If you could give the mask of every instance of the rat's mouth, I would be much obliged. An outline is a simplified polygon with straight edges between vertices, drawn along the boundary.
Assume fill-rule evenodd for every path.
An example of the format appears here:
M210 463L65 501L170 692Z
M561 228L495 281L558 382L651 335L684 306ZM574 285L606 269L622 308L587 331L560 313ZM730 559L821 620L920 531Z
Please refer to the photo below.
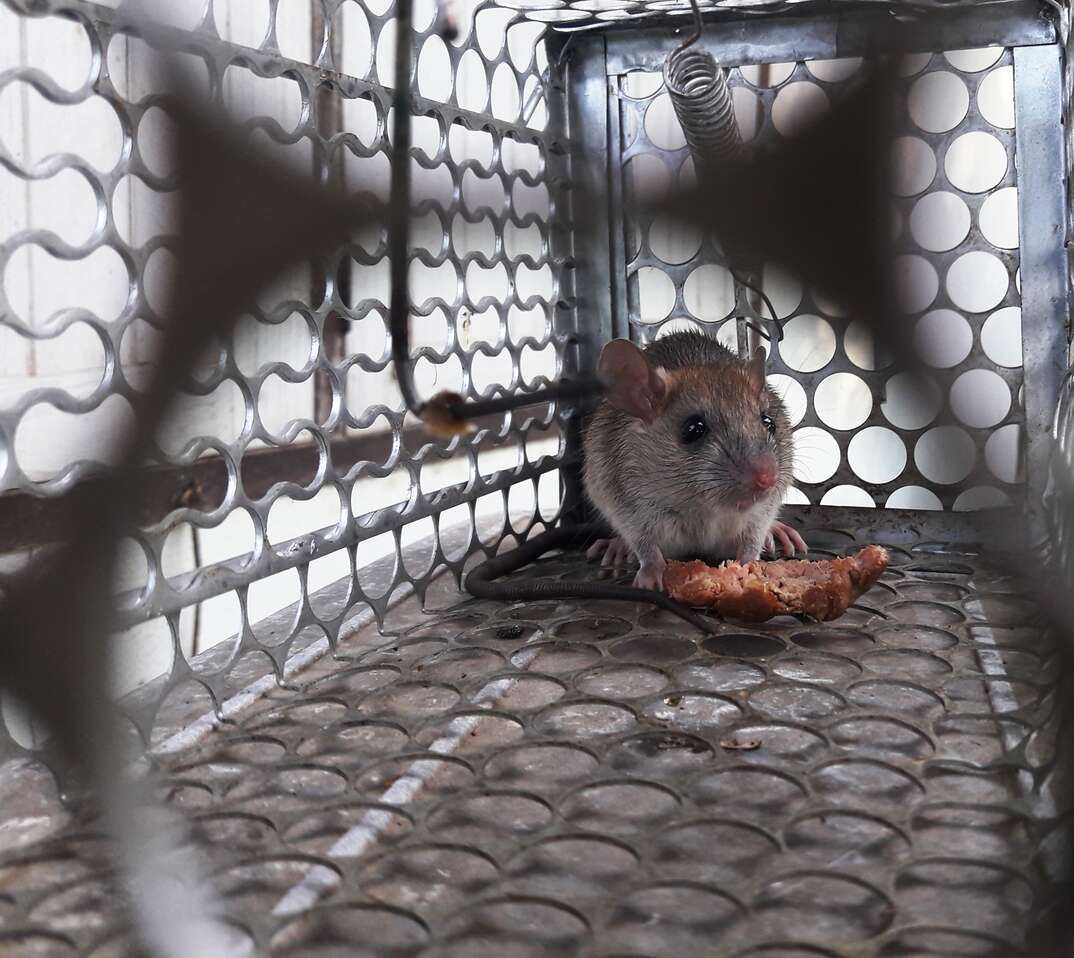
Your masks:
M769 489L768 490L758 491L754 490L744 491L734 500L734 507L740 511L746 511L765 499L769 498L773 490Z

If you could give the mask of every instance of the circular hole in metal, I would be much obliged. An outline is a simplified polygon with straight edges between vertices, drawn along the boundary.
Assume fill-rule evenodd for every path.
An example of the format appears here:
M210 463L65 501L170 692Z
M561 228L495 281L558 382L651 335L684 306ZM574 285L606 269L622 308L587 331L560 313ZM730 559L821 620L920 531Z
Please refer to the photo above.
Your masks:
M733 277L726 268L713 264L706 264L694 269L687 278L684 287L684 300L686 307L692 315L701 320L711 322L728 316L735 307L735 293Z
M654 255L667 264L682 264L692 259L701 248L702 234L700 230L671 217L660 216L649 227L649 245Z
M978 108L986 121L995 127L1014 130L1015 122L1014 95L1014 76L1013 65L996 68L988 74L981 83L977 95Z
M981 332L981 345L988 358L998 365L1009 368L1017 368L1022 366L1022 344L1021 311L1019 307L1005 307L992 314L985 323Z
M924 786L909 773L880 761L869 759L850 759L830 763L813 772L811 780L815 792L826 800L836 805L868 808L903 809L907 803L919 800L924 793Z
M826 92L817 84L806 81L797 81L784 86L777 94L772 109L772 122L779 133L786 137L794 137L814 123L830 109L830 101Z
M910 232L917 244L927 251L942 252L955 248L967 237L971 223L971 215L966 203L956 194L944 190L927 194L916 202L910 217Z
M749 702L755 711L769 719L796 722L808 722L827 718L844 708L846 704L841 695L827 689L811 685L786 683L767 685L750 693Z
M417 71L417 83L420 94L429 99L445 102L449 99L453 87L451 63L445 43L439 36L434 34L428 37L423 44L418 58Z
M645 129L649 139L653 145L662 150L673 151L681 149L687 144L670 98L667 93L662 93L650 102L645 112Z
M945 707L943 699L926 688L906 682L887 680L875 680L857 683L846 693L849 701L867 710L904 713L911 717L932 719L944 713ZM877 670L869 666L872 671Z
M621 89L623 94L633 99L647 99L663 89L663 78L659 72L651 72L636 70L623 75Z
M944 509L942 503L938 496L932 491L920 486L911 485L899 488L893 492L884 503L885 508L896 509L912 509L936 511Z
M972 313L986 312L998 306L1008 292L1009 276L1006 266L993 254L982 251L973 251L961 255L949 268L946 279L946 286L948 293L955 305Z
M472 48L465 51L460 59L455 82L456 95L458 104L462 109L475 112L483 112L489 97L489 83L485 65L477 49Z
M1006 187L996 191L987 197L982 206L979 215L979 223L980 231L991 244L997 248L1011 250L1019 246L1018 221L1018 192L1016 187Z
M741 658L765 658L782 651L786 648L783 642L773 636L743 633L731 633L706 639L701 645L704 650L713 654Z
M574 619L557 626L553 630L553 634L559 638L593 640L599 641L624 635L630 631L632 627L626 620L613 617L604 616L590 618Z
M540 714L536 724L544 734L571 736L589 736L613 734L623 732L634 726L637 720L631 709L610 702L594 701L581 701L552 706Z
M829 363L835 355L837 342L835 333L831 325L827 320L811 315L799 315L787 322L784 328L784 339L778 346L780 356L787 365L800 372L814 372L821 369Z
M760 98L751 90L745 87L734 87L731 93L732 103L740 136L744 143L748 143L756 137L759 127L763 121L763 114Z
M873 648L873 640L867 633L855 630L835 628L829 628L798 632L791 636L791 641L796 645L807 649L830 653L837 653L858 656L862 651Z
M884 676L889 679L900 679L922 681L927 681L938 676L949 674L952 670L951 665L944 660L927 652L909 649L883 649L867 653L862 659L862 663L867 670Z
M1021 481L1023 473L1021 457L1023 437L1021 424L1009 424L996 430L989 436L985 446L985 459L990 472L1002 482L1013 483Z
M922 52L924 53L905 54L900 57L897 62L897 72L900 77L906 78L918 74L928 66L933 57L933 53L929 52Z
M778 86L785 82L793 74L796 64L793 62L754 65L753 64L740 66L739 71L742 77L753 86L764 89Z
M693 788L693 796L698 803L704 805L714 805L722 811L732 809L752 809L754 813L761 812L782 814L806 797L805 788L791 776L779 770L760 767L738 766L714 772L696 782Z
M910 89L907 104L911 119L922 130L932 133L943 133L953 129L960 124L966 115L969 104L969 94L965 84L957 75L943 70L926 74L915 80Z
M887 381L885 388L886 397L880 408L883 414L895 427L911 430L920 429L932 422L940 411L943 401L942 393L933 381L910 371L897 374Z
M962 428L947 425L934 428L925 433L918 441L914 449L914 461L922 475L930 481L943 485L960 482L971 472L976 461L976 448L972 439Z
M999 59L1003 52L1002 46L990 47L946 52L944 55L948 62L957 69L963 72L973 73L980 72L991 66Z
M799 858L812 864L826 867L836 862L845 867L866 866L874 869L883 864L899 862L908 857L910 852L910 841L894 826L874 816L859 813L824 810L789 824L783 832L787 848Z
M893 272L896 299L899 310L904 313L911 314L922 312L930 306L937 296L939 289L939 278L935 268L929 261L920 255L908 254L896 257Z
M624 186L628 203L650 202L665 194L671 187L671 172L665 162L657 155L650 153L636 154L628 160L624 168Z
M1001 508L1008 505L1010 501L1007 495L999 489L983 486L978 486L963 491L955 500L952 507L954 511L963 512L971 512Z
M793 313L801 302L803 294L803 289L799 279L772 263L767 263L763 266L762 273L761 286L779 317L786 317Z
M896 719L876 716L864 716L844 719L836 722L829 729L829 735L836 745L852 750L858 755L898 760L915 759L924 759L932 756L936 749L926 735L908 723Z
M875 339L870 329L865 323L855 320L847 328L844 333L844 349L848 357L855 366L868 371L872 371L890 364L890 359L877 349Z
M795 453L794 478L800 482L816 484L828 480L837 471L841 458L839 445L832 435L824 430L816 427L805 427L793 432L793 442Z
M921 138L913 136L902 136L895 140L892 148L890 174L892 192L899 196L914 196L923 192L934 180L937 169L937 160L933 149Z
M971 327L964 317L951 309L936 309L919 318L914 330L914 346L923 362L936 368L950 368L959 364L968 356L973 344L973 335Z
M559 811L563 818L575 826L606 834L632 833L649 829L657 822L676 811L680 803L674 793L658 785L637 781L612 781L586 786L568 795L561 804Z
M836 506L866 508L872 508L876 506L871 495L865 490L856 486L843 484L829 489L821 498L820 505L827 506Z
M796 380L784 375L774 374L767 378L768 385L776 394L785 407L792 427L797 425L805 415L808 407L807 397L804 389Z
M608 650L612 657L623 660L640 660L655 664L671 663L688 658L696 652L696 645L688 639L665 635L642 635L623 639L612 644Z
M639 320L644 323L657 322L666 318L675 304L675 288L673 282L663 270L655 267L643 267L637 271L639 310Z
M1011 408L1011 396L1009 387L997 373L984 369L973 369L962 373L955 381L950 390L950 402L952 410L963 423L973 428L986 428L996 425L1005 418Z
M644 713L650 720L691 730L707 729L724 726L742 717L742 710L737 704L721 696L712 693L694 692L674 692L662 696L645 707Z
M992 134L982 131L973 131L961 135L950 145L945 156L944 167L948 180L957 188L968 193L982 193L993 188L1002 180L1008 169L1008 154L1003 144Z
M835 59L810 61L806 63L807 68L811 74L822 81L834 83L845 81L855 74L860 68L863 61L861 57L850 57Z
M773 881L761 889L753 903L754 911L774 933L796 938L807 928L823 927L824 933L842 942L865 941L885 931L894 920L895 908L886 895L862 881L824 873L800 873Z
M907 453L905 445L898 435L885 427L873 426L862 430L852 438L848 447L848 461L855 474L865 481L872 483L885 483L893 481L905 468L907 461Z
M509 63L500 63L495 72L491 86L491 106L493 115L498 119L506 121L513 121L518 117L521 101L517 78Z
M816 388L814 394L814 408L819 418L827 425L834 429L845 430L855 429L868 419L872 410L872 394L867 384L859 377L851 373L841 372L826 377Z

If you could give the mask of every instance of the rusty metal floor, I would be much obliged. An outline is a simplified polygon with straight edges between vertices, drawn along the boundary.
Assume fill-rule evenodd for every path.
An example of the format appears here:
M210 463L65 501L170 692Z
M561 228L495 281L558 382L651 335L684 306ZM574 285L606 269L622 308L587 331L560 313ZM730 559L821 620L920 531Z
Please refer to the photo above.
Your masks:
M842 553L868 541L899 541L884 579L837 623L819 627L788 619L752 629L725 623L708 639L666 614L639 605L592 602L501 606L464 599L446 579L428 601L442 611L397 610L401 634L385 638L370 626L293 678L293 688L273 690L195 747L163 761L169 799L186 809L209 856L222 910L235 928L235 954L497 956L751 956L777 958L1017 955L1042 888L1049 847L1053 657L1030 604L980 563L974 549L889 530L859 539L840 529L810 532L817 553ZM63 826L0 857L0 955L132 955L122 933L122 910L86 814L53 804ZM23 767L21 781L4 785L5 800L49 791L48 778ZM572 576L594 574L576 557L552 557L529 574Z

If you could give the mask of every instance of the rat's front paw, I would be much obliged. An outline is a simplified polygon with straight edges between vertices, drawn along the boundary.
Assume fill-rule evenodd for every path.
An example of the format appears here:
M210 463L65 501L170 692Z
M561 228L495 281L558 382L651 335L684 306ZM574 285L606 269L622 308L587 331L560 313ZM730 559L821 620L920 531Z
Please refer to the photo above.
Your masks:
M642 563L633 583L635 588L657 591L663 591L663 577L666 566L665 561Z
M610 539L599 539L590 547L586 554L587 559L591 561L601 558L602 567L613 567L617 569L627 564L631 559L632 551L621 537Z
M793 528L777 520L772 525L765 539L765 551L772 555L779 555L776 546L777 541L785 556L794 556L798 554L806 554L809 550L808 546L800 534Z

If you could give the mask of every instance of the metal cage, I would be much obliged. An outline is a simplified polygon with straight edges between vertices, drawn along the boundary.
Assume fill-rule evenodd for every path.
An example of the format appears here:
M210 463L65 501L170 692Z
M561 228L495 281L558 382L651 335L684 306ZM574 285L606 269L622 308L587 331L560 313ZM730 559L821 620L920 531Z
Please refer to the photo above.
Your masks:
M1015 504L1043 523L1054 433L1066 451L1069 317L1065 7L1009 0L985 5L705 4L703 44L727 69L742 139L772 149L879 54L903 55L892 209L907 325L935 374L928 389L908 389L853 318L769 267L761 283L786 326L782 342L767 341L771 373L795 416L799 495L788 511L821 557L874 541L889 545L893 565L873 590L831 627L778 619L759 629L726 623L708 640L644 604L551 602L496 605L460 593L465 568L581 510L576 409L550 405L483 420L471 436L433 441L405 411L389 368L386 233L370 234L284 278L202 359L143 475L118 598L116 693L138 755L163 777L165 798L188 817L237 954L901 956L1041 954L1035 934L1064 866L1055 640L1012 579L985 563L966 510ZM414 15L412 353L419 389L485 397L591 370L602 342L697 326L742 349L775 319L727 270L717 245L642 216L634 191L691 176L689 154L658 76L690 9L676 0L504 3L466 10L461 40L443 41L430 3ZM97 458L154 363L176 182L167 166L168 103L152 85L154 51L110 8L83 0L0 0L0 586L64 535L63 494L108 465ZM208 96L224 100L255 142L383 206L388 186L392 5L348 0L176 3L172 27ZM0 954L132 955L137 948L97 819L51 774L48 735L8 696L0 720ZM581 556L552 555L522 575L591 577Z

